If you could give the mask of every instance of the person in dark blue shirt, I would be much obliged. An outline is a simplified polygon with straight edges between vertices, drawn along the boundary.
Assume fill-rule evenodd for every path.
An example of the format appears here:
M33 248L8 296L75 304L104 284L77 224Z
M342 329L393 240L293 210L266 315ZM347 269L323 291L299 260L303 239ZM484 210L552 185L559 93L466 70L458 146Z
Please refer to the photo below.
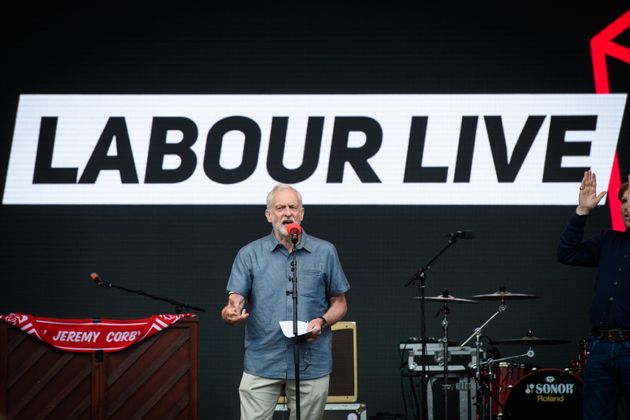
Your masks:
M592 332L584 375L583 404L583 420L610 420L617 419L617 401L620 396L626 399L626 404L630 402L630 210L628 182L623 183L619 189L620 211L626 231L605 230L584 241L584 229L588 215L605 196L606 191L597 193L596 174L589 170L585 172L579 188L578 206L561 235L557 251L558 259L561 263L579 266L597 266L597 273L590 313Z

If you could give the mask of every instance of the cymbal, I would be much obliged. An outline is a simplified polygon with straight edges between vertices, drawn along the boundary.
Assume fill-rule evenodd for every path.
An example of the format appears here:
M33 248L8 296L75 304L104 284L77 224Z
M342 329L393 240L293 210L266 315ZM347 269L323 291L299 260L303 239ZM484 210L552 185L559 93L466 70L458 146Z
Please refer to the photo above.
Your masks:
M514 293L507 291L505 287L500 287L498 291L488 294L482 294L473 296L470 298L477 300L515 300L534 299L539 297L531 294L519 293Z
M421 296L412 297L412 299L417 300L423 300L432 302L451 303L481 303L472 299L458 298L448 294L446 295L442 294L437 296L431 297L426 297L422 298Z
M508 339L491 341L491 344L519 344L531 346L536 345L550 345L570 343L570 340L562 339L556 339L542 338L534 336L530 331L527 335L520 338Z

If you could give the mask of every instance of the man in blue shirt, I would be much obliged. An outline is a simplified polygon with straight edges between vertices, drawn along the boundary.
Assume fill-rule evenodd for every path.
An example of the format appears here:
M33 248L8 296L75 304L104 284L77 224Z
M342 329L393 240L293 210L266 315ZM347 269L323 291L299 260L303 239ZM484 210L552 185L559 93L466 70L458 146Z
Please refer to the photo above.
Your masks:
M300 341L299 349L300 409L301 417L311 420L323 418L332 364L332 335L329 326L342 319L347 311L346 293L350 287L341 266L335 247L330 243L302 232L295 246L286 226L293 223L301 224L304 214L301 195L297 190L287 184L278 184L268 194L265 215L272 228L271 234L248 244L239 251L235 259L227 286L228 301L221 314L223 320L231 325L246 321L245 340L244 370L239 389L242 420L271 418L278 398L282 390L286 391L291 419L295 418L295 368L293 340L283 335L279 322L293 320L292 278L291 265L295 250L297 261L298 320L307 322L305 339Z
M593 330L584 375L583 406L583 420L610 420L617 419L617 400L621 396L630 401L630 208L628 182L621 185L617 195L621 201L620 212L627 231L623 232L607 230L587 240L583 240L584 228L588 214L593 210L605 195L606 191L597 193L595 174L589 170L585 172L579 188L579 202L576 211L561 235L557 250L559 261L566 264L584 266L598 266L597 274L590 314L590 320Z

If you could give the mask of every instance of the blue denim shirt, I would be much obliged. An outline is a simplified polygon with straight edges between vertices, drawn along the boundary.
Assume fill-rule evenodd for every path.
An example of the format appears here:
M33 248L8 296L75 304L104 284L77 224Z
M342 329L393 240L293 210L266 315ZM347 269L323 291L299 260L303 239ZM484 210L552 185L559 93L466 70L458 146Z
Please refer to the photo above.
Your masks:
M630 329L630 231L622 232L606 230L591 238L583 241L584 229L587 217L574 214L561 235L557 250L558 260L566 264L584 266L597 266L597 274L590 314L590 321L593 328L621 328Z
M250 374L268 378L283 379L294 379L293 341L283 335L278 321L293 320L293 311L292 292L291 267L292 256L282 244L271 234L243 247L236 256L227 286L228 292L236 292L247 299L247 310L250 314L245 327L245 342L244 371ZM343 271L335 248L331 243L314 237L303 232L297 248L297 258L298 320L307 322L324 314L329 307L329 298L347 292L350 287ZM317 340L310 342L300 341L300 379L313 379L328 375L332 370L332 335L330 328L326 328Z

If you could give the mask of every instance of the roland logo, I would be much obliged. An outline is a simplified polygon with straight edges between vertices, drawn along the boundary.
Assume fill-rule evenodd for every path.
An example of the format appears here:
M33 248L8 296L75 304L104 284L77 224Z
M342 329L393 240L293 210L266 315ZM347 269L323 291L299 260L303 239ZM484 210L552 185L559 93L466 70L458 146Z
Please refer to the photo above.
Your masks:
M556 377L549 375L544 378L544 383L528 383L525 390L525 394L532 394L537 395L536 400L538 402L564 402L564 395L573 395L575 383L556 383Z

